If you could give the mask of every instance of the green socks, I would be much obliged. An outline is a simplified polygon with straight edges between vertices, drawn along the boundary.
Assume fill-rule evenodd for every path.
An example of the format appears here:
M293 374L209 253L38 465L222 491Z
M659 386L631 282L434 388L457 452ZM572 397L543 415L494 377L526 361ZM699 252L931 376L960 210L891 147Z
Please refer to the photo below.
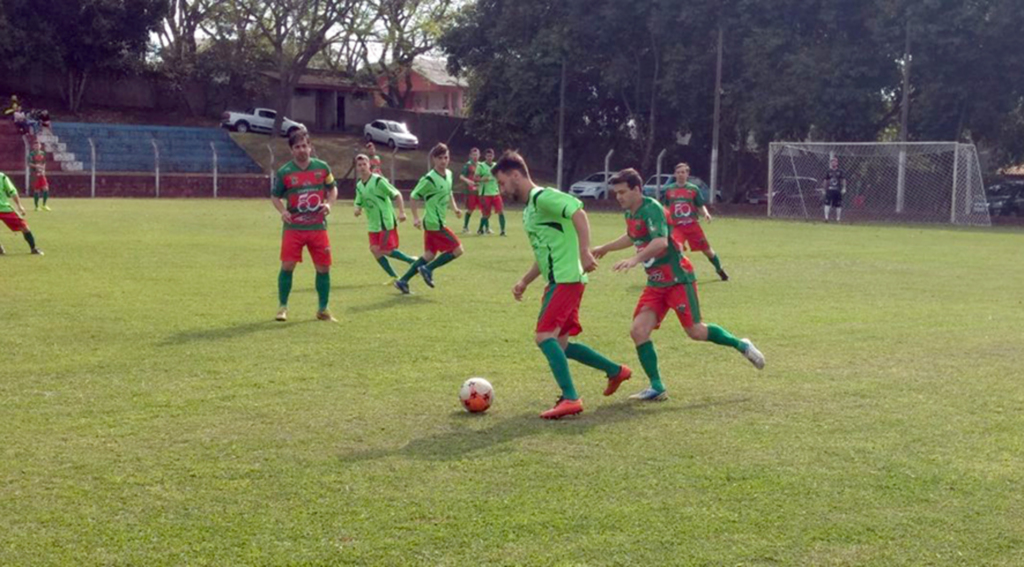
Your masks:
M406 273L400 278L403 282L407 282L413 277L417 274L419 267L426 264L426 261L421 257L414 261L410 266Z
M416 260L412 257L411 257L396 249L392 251L388 254L388 257L402 261L411 264Z
M388 261L387 257L382 256L377 259L378 264L382 267L387 274L393 278L397 278L397 275L392 268Z
M648 341L636 347L636 348L642 367L649 378L652 389L656 390L660 392L664 392L665 388L661 380L656 351L652 341Z
M49 195L49 191L48 190L43 192L43 205L46 206L48 199Z
M482 217L480 223L478 230L478 232L486 232L486 231L489 227L489 217Z
M621 366L613 362L584 344L578 343L569 343L564 351L567 358L574 360L588 366L605 372L609 378L615 376L620 372Z
M432 271L443 266L452 261L456 258L451 252L445 252L437 257L427 265L427 268Z
M322 312L327 309L330 292L330 274L317 272L315 280L315 285L318 296L318 310Z
M35 244L35 240L33 234L29 231L27 232L23 232L23 236L26 241L29 245L31 249L35 249L36 245Z
M289 271L281 270L279 274L278 282L279 294L279 306L287 306L293 280L293 272Z
M38 192L33 192L33 198L35 207L38 208L40 196Z
M464 230L468 230L469 224L470 224L471 212L467 210L465 213L464 218L464 224L463 228Z
M562 392L563 397L570 400L578 400L579 396L576 391L569 370L566 354L562 349L557 340L558 339L550 338L539 344L539 347L547 359L555 379Z
M719 257L717 254L711 258L710 257L710 261L718 272L722 271L722 269Z
M719 345L732 347L741 352L746 352L746 345L726 330L715 324L707 324L708 332L708 341Z
M500 232L504 233L506 228L506 219L504 214L500 212L499 217Z

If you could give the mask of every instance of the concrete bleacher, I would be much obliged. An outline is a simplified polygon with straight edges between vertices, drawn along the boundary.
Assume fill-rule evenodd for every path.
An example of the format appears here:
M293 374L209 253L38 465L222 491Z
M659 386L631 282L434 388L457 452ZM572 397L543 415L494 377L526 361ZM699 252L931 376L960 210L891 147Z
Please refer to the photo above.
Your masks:
M209 173L213 171L213 153L210 145L212 141L217 153L218 172L222 174L250 174L262 172L260 166L220 128L209 128L58 122L53 122L53 131L62 145L66 146L66 155L60 156L66 165L62 169L79 169L89 171L91 167L90 137L96 145L96 171L101 172L148 172L154 170L155 162L152 140L156 141L160 157L160 169L162 173Z

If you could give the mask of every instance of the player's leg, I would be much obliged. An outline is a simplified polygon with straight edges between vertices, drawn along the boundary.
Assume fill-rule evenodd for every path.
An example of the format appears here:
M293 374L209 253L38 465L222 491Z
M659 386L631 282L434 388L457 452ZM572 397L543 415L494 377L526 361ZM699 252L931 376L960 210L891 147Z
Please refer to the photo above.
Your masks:
M43 251L36 247L36 242L33 234L27 224L23 223L21 230L23 237L30 248L31 254L39 255L43 255Z
M289 298L293 283L293 275L297 262L282 261L278 279L279 305L279 309L275 319L279 321L287 321L287 307Z
M481 217L479 226L477 231L477 235L484 234L489 223L490 209L489 202L491 197L484 196L480 196L480 207Z
M50 189L47 181L46 181L44 177L43 200L43 204L42 208L46 211L52 210L48 207L48 202L50 191Z
M315 287L318 297L317 319L332 322L337 322L328 309L331 285L330 276L330 269L332 261L329 236L326 230L308 231L307 246L315 267Z
M671 288L660 288L646 287L636 307L630 334L634 342L640 362L650 381L650 387L630 396L630 399L636 399L644 401L659 401L667 399L666 389L663 384L661 379L656 350L651 339L652 332L658 328L668 309L667 301Z
M460 242L455 234L448 227L443 227L440 231L436 231L433 237L435 243L433 247L439 254L431 261L418 269L421 276L429 287L434 287L433 278L433 272L454 260L462 255L464 251Z
M392 279L392 281L398 277L392 268L386 256L385 248L389 238L389 231L381 231L368 233L370 242L369 249L374 258L380 266ZM389 286L392 283L388 282Z
M499 221L500 233L501 237L506 235L506 219L504 214L503 205L503 200L500 194L495 198L495 211L498 215Z
M554 378L561 391L561 396L553 408L540 414L542 418L554 419L582 412L582 403L573 383L566 354L570 332L579 333L578 320L572 321L571 313L575 310L578 314L578 305L583 293L572 285L566 286L553 283L545 289L535 331L535 341L548 362Z
M39 212L40 208L39 202L41 197L41 192L37 189L33 187L33 192L34 210Z
M579 320L579 308L585 288L585 284L559 284L557 293L553 294L551 303L561 315L562 329L566 339L564 350L567 358L603 372L609 380L604 395L610 395L615 392L620 384L630 378L631 372L628 366L618 364L587 345L577 341L568 342L568 337L578 335L582 330Z
M464 220L463 233L468 233L469 229L470 220L473 211L477 205L476 200L478 199L474 193L467 193L466 204L464 216Z
M841 222L841 218L842 206L841 201L835 204L836 219L836 222Z
M404 294L410 294L408 283L412 277L419 273L419 269L424 266L434 258L436 254L433 245L432 231L424 230L424 253L410 265L408 269L395 283L395 287Z
M702 323L696 284L683 284L682 287L686 295L679 298L679 308L677 308L677 314L686 334L693 340L701 342L705 341L722 346L730 347L741 353L758 369L763 369L765 362L764 356L753 344L749 339L739 339L723 327L713 324Z

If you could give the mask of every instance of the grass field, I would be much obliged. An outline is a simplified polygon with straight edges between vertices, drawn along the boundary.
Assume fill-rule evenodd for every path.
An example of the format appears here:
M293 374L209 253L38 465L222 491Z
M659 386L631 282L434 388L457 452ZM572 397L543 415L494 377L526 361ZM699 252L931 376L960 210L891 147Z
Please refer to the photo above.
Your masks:
M761 374L733 350L688 341L671 321L655 337L671 401L645 406L625 399L646 384L628 334L631 312L642 287L641 273L613 274L606 258L583 299L584 342L638 370L618 395L603 399L601 374L572 365L587 410L577 418L547 423L536 416L555 401L556 387L531 335L541 289L517 305L508 290L531 261L516 212L511 213L509 239L466 237L466 256L438 271L435 291L414 280L415 296L399 297L366 251L365 227L347 205L336 210L330 229L335 258L332 307L341 324L314 322L313 266L300 265L291 302L292 322L274 323L279 222L267 201L54 200L52 213L29 215L45 257L32 257L16 234L2 233L0 369L0 565L1022 565L1024 554L1024 232L866 227L717 219L705 228L733 280L720 284L705 259L696 257L704 318L755 340L769 361ZM495 384L497 404L485 415L469 416L458 407L457 386L474 374ZM596 241L622 233L621 215L592 214ZM412 226L403 226L403 249L415 254L421 240Z

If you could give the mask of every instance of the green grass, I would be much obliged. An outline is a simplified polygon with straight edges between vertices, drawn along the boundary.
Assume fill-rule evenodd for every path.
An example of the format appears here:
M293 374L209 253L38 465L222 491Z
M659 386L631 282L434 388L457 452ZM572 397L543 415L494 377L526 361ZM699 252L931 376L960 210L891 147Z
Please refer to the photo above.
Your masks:
M0 353L0 565L1020 565L1024 552L1024 233L1006 231L865 227L717 219L705 229L733 279L719 284L706 260L696 257L704 318L757 341L769 364L760 374L733 350L688 341L671 319L655 336L671 401L646 406L625 400L646 383L627 332L643 276L612 274L608 258L588 287L582 310L585 342L638 371L614 398L602 398L603 376L572 365L587 411L577 418L548 423L536 417L558 393L531 335L541 289L532 287L524 304L514 303L509 289L532 260L516 213L511 213L509 239L467 237L465 257L438 271L436 291L414 280L415 296L398 297L367 252L364 222L339 206L330 228L335 258L332 307L342 324L316 323L312 265L300 265L291 302L292 322L274 323L279 225L269 203L248 201L57 200L52 213L29 216L45 257L31 257L16 234L0 234L9 255L0 258ZM485 415L469 416L458 407L457 387L474 374L495 384L497 404ZM623 231L621 215L593 214L595 241L606 241ZM417 253L420 234L404 225L403 250Z

